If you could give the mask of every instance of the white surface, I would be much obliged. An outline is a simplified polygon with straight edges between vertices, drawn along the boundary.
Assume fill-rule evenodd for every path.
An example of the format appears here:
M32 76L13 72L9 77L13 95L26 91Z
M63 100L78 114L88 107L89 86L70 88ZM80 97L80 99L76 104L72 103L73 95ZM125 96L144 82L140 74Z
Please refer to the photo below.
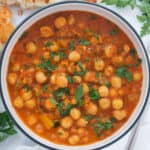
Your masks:
M44 148L41 148L27 138L21 133L19 132L20 133L16 135L12 137L11 137L2 143L0 145L0 149L3 150L41 150ZM149 150L150 148L150 144L149 140L150 132L150 118L148 118L148 114L150 113L150 110L148 110L148 106L150 103L148 103L147 108L146 114L144 115L143 116L142 121L140 124L140 128L138 128L138 132L135 144L134 145L132 148L134 150L142 150L140 149ZM138 32L139 34L140 29L140 25L136 19L136 15L134 15L139 13L137 10L133 11L128 8L124 9L125 10L116 9L115 7L111 7L111 8L120 14L130 22ZM126 150L130 139L132 134L132 132L131 130L128 134L116 143L104 149L107 150L118 150L118 149L122 150ZM19 17L16 12L16 8L13 8L14 13L16 13L15 17L13 18L13 22L17 25L27 16L33 11L28 11L24 12L23 16ZM150 45L150 35L143 38L143 42L147 48L149 43ZM2 106L1 103L0 106Z

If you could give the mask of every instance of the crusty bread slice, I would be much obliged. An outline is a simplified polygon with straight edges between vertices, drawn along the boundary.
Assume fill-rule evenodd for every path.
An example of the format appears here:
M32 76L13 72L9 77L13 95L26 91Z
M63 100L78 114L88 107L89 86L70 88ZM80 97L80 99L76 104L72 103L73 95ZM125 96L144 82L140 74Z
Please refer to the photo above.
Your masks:
M57 1L58 0L0 0L1 5L2 4L9 5L17 5L22 6L20 7L25 9L28 8L33 8L47 6L45 5L51 4Z

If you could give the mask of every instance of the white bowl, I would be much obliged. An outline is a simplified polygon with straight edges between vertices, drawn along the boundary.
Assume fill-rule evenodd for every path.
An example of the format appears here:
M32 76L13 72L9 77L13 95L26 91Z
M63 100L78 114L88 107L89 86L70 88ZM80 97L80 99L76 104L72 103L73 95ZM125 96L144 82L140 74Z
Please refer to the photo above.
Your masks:
M48 148L64 150L83 150L98 149L103 148L115 142L125 135L133 126L137 121L141 115L147 102L149 93L149 80L150 82L149 75L149 62L148 58L147 53L141 40L137 33L129 23L116 13L109 9L99 5L82 2L77 2L73 1L71 2L67 2L57 3L46 7L39 10L30 16L19 25L13 33L9 39L4 49L2 56L0 70L1 94L3 101L4 104L6 108L9 112L13 119L16 124L23 133L36 142ZM26 126L17 114L15 110L12 105L8 91L7 86L7 82L6 82L9 59L11 52L15 44L24 31L29 28L32 24L36 22L42 18L51 14L62 11L70 11L68 10L73 10L86 11L94 13L104 17L109 20L113 22L123 30L128 36L133 43L138 52L139 56L141 57L142 61L143 75L144 73L143 80L142 91L139 103L127 122L117 131L111 136L101 141L95 143L82 146L66 146L53 143L43 138L36 134Z

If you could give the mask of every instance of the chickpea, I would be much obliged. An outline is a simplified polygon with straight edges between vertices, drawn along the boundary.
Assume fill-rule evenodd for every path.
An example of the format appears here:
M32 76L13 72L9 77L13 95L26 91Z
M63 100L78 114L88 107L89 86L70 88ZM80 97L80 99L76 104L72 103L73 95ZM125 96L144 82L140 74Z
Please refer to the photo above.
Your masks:
M81 114L80 110L76 108L73 108L72 110L71 108L70 115L74 120L78 120L80 118Z
M61 74L63 75L60 74L56 76L56 85L61 88L69 86L68 85L68 81L65 75Z
M113 57L114 55L115 53L116 55L117 50L116 46L112 44L110 44L106 46L105 49L105 55L109 58Z
M101 98L99 101L99 106L104 110L109 109L111 105L110 99L106 98Z
M9 84L14 85L16 83L17 79L17 74L15 73L9 73L8 76L8 80Z
M36 44L33 42L28 42L26 45L26 52L29 54L34 54L36 52L37 48Z
M117 89L121 88L122 84L122 81L120 77L115 76L114 75L111 79L112 88L113 87Z
M63 27L67 24L67 22L65 18L66 17L59 16L61 17L57 17L54 22L56 28L59 29Z
M87 72L84 77L84 80L87 82L96 82L96 76L95 72L90 71L92 72Z
M40 64L40 60L38 59L34 59L33 62L34 65L39 65Z
M73 25L75 23L75 19L73 15L70 15L68 19L68 23L69 25Z
M73 145L77 144L80 140L79 136L77 135L74 135L70 136L68 140L69 142L69 144Z
M50 58L50 53L46 51L46 52L43 53L43 58L47 60L48 59Z
M98 91L101 97L107 97L109 94L109 90L107 86L103 85L104 86L100 86L98 89Z
M72 51L69 55L69 60L73 62L76 62L80 60L80 54L76 51Z
M40 84L42 84L46 82L47 80L47 78L45 74L43 73L45 72L39 71L37 73L36 71L35 77L36 81Z
M110 76L114 73L114 68L111 66L107 66L104 71L104 74L109 77Z
M75 72L76 68L75 64L73 62L69 64L67 70L69 73L73 74Z
M59 138L64 139L68 138L69 134L68 132L61 128L58 128L57 132L59 137Z
M124 51L126 54L129 53L130 49L130 46L127 44L126 43L123 47Z
M109 92L110 97L117 97L118 95L118 93L116 89L112 88L111 88Z
M124 61L122 56L115 56L113 57L112 58L112 62L114 65L118 65L123 64L123 60Z
M57 107L53 104L52 103L50 100L51 99L46 99L44 102L44 106L47 110L51 110L50 111L55 109Z
M60 56L58 55L56 57L55 55L53 59L55 62L59 62L60 60Z
M59 39L58 42L59 43L61 47L66 48L68 47L68 40L66 39Z
M83 85L83 90L84 94L87 94L89 92L89 88L87 84L85 83L81 84Z
M72 104L77 104L77 102L75 98L72 98L71 101Z
M88 121L86 119L82 118L80 118L77 122L77 126L82 127L86 127L88 123Z
M81 83L82 79L80 76L73 76L73 80L74 79L76 83Z
M54 32L52 28L48 26L42 26L40 29L41 36L46 38L51 37L54 35Z
M13 102L13 104L15 107L20 109L23 108L24 104L23 99L19 96L15 98Z
M35 115L31 115L27 117L27 119L28 125L32 126L36 124L37 123L37 119Z
M34 109L36 106L36 101L34 99L30 99L30 100L25 101L25 107L29 109Z
M50 50L53 52L57 52L58 51L60 47L59 47L58 43L54 42L53 43L50 47Z
M83 136L85 133L86 132L84 128L79 128L77 131L80 136Z
M125 93L123 89L119 89L118 92L119 95L121 96L125 95Z
M90 42L93 44L91 45L95 45L98 44L99 40L95 37L91 37Z
M104 61L102 59L98 59L96 60L95 61L94 66L96 71L102 71L104 69L105 65Z
M44 132L44 126L43 128L42 124L38 123L37 125L36 123L35 130L38 134L39 132L39 134Z
M142 78L142 74L139 72L135 72L134 71L133 76L134 81L140 81Z
M114 112L113 110L113 115L116 119L120 121L124 119L124 117L125 119L127 115L127 111L125 110L115 110Z
M96 115L96 114L98 111L97 105L91 102L91 103L88 104L86 108L87 113L92 115Z
M22 99L26 101L27 100L31 99L33 95L32 91L30 90L26 91L28 90L22 89L21 92L21 97L24 98Z
M61 121L61 126L66 129L70 128L73 124L73 122L72 118L68 116L68 117L63 118Z
M21 67L19 63L15 63L14 65L13 63L12 70L12 71L16 72L20 70Z
M52 84L56 84L56 74L52 74L50 78L50 83Z
M123 105L123 100L120 98L115 98L114 100L113 98L112 105L113 109L120 110L118 109L122 109Z

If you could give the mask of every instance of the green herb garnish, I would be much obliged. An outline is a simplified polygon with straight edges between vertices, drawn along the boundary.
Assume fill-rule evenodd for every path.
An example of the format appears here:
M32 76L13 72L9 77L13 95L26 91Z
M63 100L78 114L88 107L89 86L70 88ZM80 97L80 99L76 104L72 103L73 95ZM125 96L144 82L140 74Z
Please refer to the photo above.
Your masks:
M48 84L44 84L42 87L43 92L48 92L49 85Z
M133 78L132 73L128 71L126 66L121 66L123 67L118 67L115 72L116 75L122 78L126 78L128 80L126 81L132 82Z
M81 106L83 105L83 99L82 99L84 94L83 91L83 87L84 86L80 85L76 88L75 93L75 98L77 102L78 105Z
M150 34L150 4L149 0L139 0L141 1L137 0L105 0L101 1L108 5L116 5L117 7L121 7L121 8L125 7L130 6L132 9L137 8L140 10L141 14L142 15L137 16L137 18L142 24L141 32L141 36L148 35Z
M63 101L60 102L58 101L54 98L50 98L50 100L57 108L59 112L60 116L64 117L65 116L69 115L70 111L74 106L73 104L69 104L66 106L65 106Z
M69 93L69 89L67 88L58 88L57 90L53 91L53 95L58 98L62 98L62 96L70 94Z
M130 52L129 52L132 57L135 57L136 55L137 54L135 49L131 49Z
M74 50L75 48L75 44L73 42L69 42L68 45L70 50Z
M24 88L27 92L31 90L30 86L29 85L25 85Z
M45 43L45 47L49 47L54 44L50 41L48 41Z
M80 38L79 43L80 45L87 46L91 45L91 42L87 40L81 39Z
M115 28L108 33L112 36L113 36L117 34L118 34L118 30L119 29Z
M14 127L14 125L10 117L9 116L8 112L1 112L0 115L0 142L4 140L10 136L16 134L17 132Z
M93 119L94 116L90 114L88 114L84 116L85 120L89 121Z
M104 122L99 119L98 121L97 119L97 122L93 124L93 127L94 131L98 137L101 136L101 132L104 131L106 131L112 128L113 126L112 122L109 120L105 122Z
M91 100L98 100L100 97L99 93L98 92L98 91L93 88L90 88L89 92L89 96Z
M75 83L75 81L73 77L69 75L66 75L67 78L70 84L71 82L71 84Z
M104 83L106 84L105 85L109 88L113 85L110 84L112 83L108 81Z
M61 51L58 53L60 57L60 59L65 59L67 57L64 51Z
M100 77L100 72L96 72L96 73L95 75L98 80Z
M52 71L56 69L56 66L52 64L50 60L48 60L42 59L41 65L40 63L38 66L39 68L47 70L48 72Z
M77 63L77 64L80 69L81 70L75 73L75 74L80 76L84 76L86 74L86 70L84 68L82 63L80 62Z

